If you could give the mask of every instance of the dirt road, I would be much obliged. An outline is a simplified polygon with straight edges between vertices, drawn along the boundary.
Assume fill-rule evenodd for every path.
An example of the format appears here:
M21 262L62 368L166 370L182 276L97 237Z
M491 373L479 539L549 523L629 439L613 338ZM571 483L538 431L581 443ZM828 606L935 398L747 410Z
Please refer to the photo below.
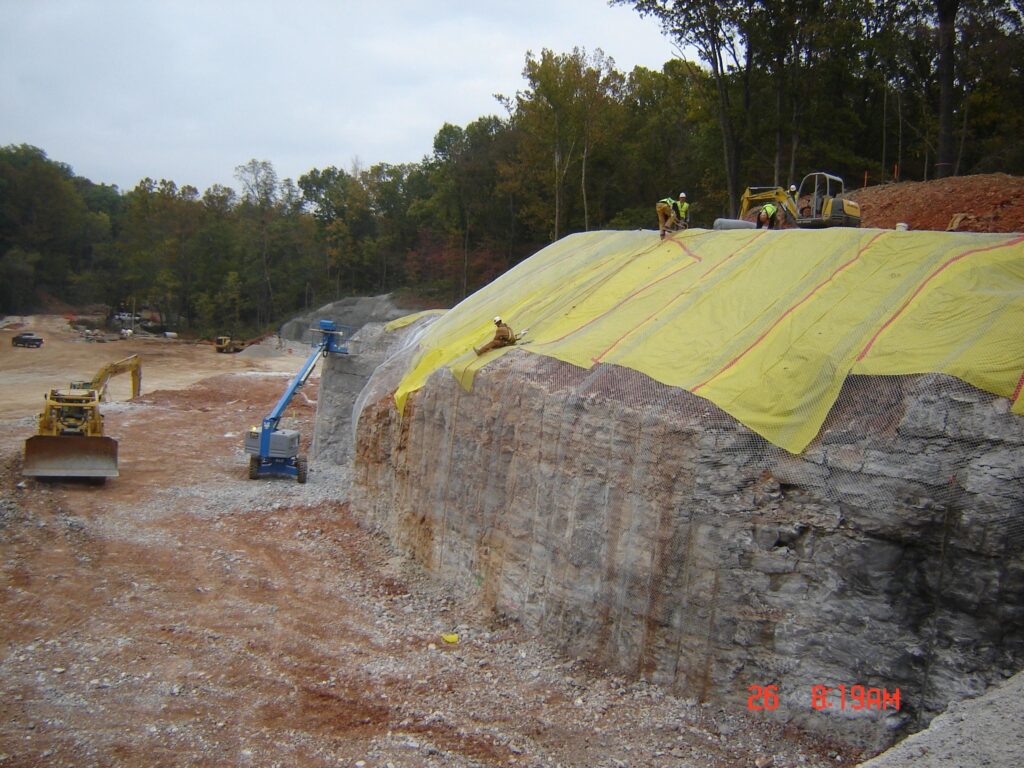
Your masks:
M600 674L581 660L563 659L543 641L481 615L471 594L448 594L390 551L382 538L359 527L347 512L347 470L314 465L306 486L284 478L248 482L241 433L269 411L305 355L268 349L248 355L218 355L209 347L162 339L86 344L52 318L34 318L30 327L47 337L43 349L12 349L5 330L0 340L0 766L524 766L752 766L772 758L775 766L851 765L859 755L796 736L747 714L744 701L725 712L674 698L653 687ZM120 440L120 477L102 486L21 478L20 453L43 391L136 351L143 356L143 397L105 406L107 433ZM288 423L311 436L317 385L314 378L288 411ZM124 398L128 376L116 380Z

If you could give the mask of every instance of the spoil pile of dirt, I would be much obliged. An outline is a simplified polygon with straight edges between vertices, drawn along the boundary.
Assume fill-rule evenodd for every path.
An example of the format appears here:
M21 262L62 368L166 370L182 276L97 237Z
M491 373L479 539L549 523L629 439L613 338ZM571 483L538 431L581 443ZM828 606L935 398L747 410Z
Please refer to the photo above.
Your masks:
M924 182L903 182L869 187L851 192L848 196L861 205L863 227L894 228L897 223L907 223L912 230L949 230L979 232L1024 232L1024 178L1005 174L986 174L942 179Z

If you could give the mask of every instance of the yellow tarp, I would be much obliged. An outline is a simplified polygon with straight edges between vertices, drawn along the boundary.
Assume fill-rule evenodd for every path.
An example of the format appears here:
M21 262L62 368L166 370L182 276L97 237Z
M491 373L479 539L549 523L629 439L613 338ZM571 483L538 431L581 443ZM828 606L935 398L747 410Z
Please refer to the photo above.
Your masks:
M395 395L398 408L436 370L446 366L468 389L477 370L510 349L499 349L477 358L472 349L493 337L492 317L499 314L517 331L527 330L520 349L588 368L602 362L635 369L664 384L684 389L706 398L773 443L797 454L815 437L848 374L894 375L933 372L949 374L1012 401L1013 413L1024 414L1024 235L922 232L837 228L824 230L689 230L662 241L651 231L585 233L569 236L547 247L456 306L429 328Z
M400 317L388 322L385 326L385 331L389 332L395 330L405 327L424 317L444 314L447 310L439 309L432 309L414 313Z

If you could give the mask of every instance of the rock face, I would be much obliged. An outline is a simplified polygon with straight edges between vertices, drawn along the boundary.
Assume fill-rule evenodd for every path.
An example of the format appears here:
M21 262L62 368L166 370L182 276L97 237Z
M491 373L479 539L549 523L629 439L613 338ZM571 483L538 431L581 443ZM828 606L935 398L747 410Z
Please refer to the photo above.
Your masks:
M1009 413L1009 402L942 375L850 379L817 439L798 457L773 446L707 401L614 365L587 370L515 349L481 370L468 393L443 369L411 397L401 417L391 397L405 360L395 356L372 378L359 403L352 507L440 577L477 590L487 607L557 641L567 653L731 710L751 709L862 746L876 749L925 724L951 701L976 694L1024 665L1024 420Z
M413 323L400 332L386 333L384 322L367 322L345 343L349 351L347 355L327 355L322 361L321 383L311 453L312 459L340 465L352 463L354 436L352 429L352 413L371 376L380 369L377 382L381 381L389 368L385 363L400 352L401 348L415 342L418 331L437 318L427 317ZM373 388L367 388L363 398L372 395Z
M391 300L391 294L372 297L349 297L323 306L313 311L295 318L283 324L280 330L281 338L307 343L313 340L310 328L314 326L318 320L325 319L333 320L340 325L357 330L368 323L384 323L410 313L410 311L397 308Z

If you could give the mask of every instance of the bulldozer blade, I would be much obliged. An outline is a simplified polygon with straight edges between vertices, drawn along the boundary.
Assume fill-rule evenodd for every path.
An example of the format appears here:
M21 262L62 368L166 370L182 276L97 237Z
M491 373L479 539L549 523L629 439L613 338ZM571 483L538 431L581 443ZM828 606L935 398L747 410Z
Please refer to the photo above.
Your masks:
M26 441L22 475L32 477L72 477L101 478L118 477L118 444L115 439L106 437L62 436L35 435Z

